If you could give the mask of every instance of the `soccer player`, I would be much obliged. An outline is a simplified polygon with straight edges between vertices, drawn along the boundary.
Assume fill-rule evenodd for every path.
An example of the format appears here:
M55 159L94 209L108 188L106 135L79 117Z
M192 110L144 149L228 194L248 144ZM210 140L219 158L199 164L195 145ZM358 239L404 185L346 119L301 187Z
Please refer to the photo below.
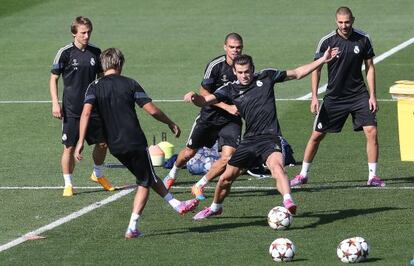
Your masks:
M185 148L179 152L177 159L172 168L164 179L164 183L169 190L176 180L178 170L184 166L196 153L198 149L205 146L211 148L217 140L220 154L220 158L213 163L208 173L201 178L196 184L192 186L192 192L197 198L201 200L205 199L203 189L209 181L220 175L224 170L227 163L230 158L235 151L240 141L241 131L241 119L235 106L228 101L224 101L211 106L204 106L195 120ZM225 38L224 43L225 54L215 58L207 65L199 92L202 95L210 95L225 83L236 80L236 77L231 68L234 58L242 53L243 45L242 37L238 34L233 32L228 34Z
M297 206L292 199L288 176L285 172L280 140L278 136L279 126L276 109L274 90L275 83L289 80L302 78L324 63L336 56L337 49L328 48L322 57L315 61L292 70L283 71L274 69L266 69L254 75L254 66L252 58L247 55L241 55L235 58L233 64L233 70L238 80L227 84L216 90L214 94L203 96L190 91L185 95L184 100L193 103L198 106L213 104L225 100L230 100L235 104L245 122L245 132L242 141L228 163L216 186L213 203L193 217L194 220L199 220L222 213L224 199L229 194L232 183L242 170L265 162L276 182L276 187L283 197L283 204L292 214L296 213Z
M125 235L126 239L138 237L142 235L138 228L139 220L149 196L149 188L151 187L171 205L179 214L184 214L196 208L199 200L193 199L183 202L178 201L168 192L163 183L155 174L148 151L148 144L144 133L141 128L135 109L135 102L158 121L166 124L177 138L180 134L180 128L163 113L152 101L138 82L130 78L121 75L124 59L122 52L115 48L109 48L101 53L101 60L104 73L104 77L95 81L88 87L85 97L85 102L80 121L79 138L75 152L75 159L82 160L81 150L82 151L88 124L92 110L95 107L104 124L104 130L110 152L135 176L138 186L134 201L130 222Z
M53 63L49 84L52 103L52 116L62 120L62 135L61 139L64 146L61 160L61 164L65 186L63 192L63 196L73 196L74 192L72 182L72 177L75 166L73 154L78 139L79 129L79 121L82 110L85 92L88 86L97 76L102 74L101 66L99 57L101 50L89 43L93 27L91 20L85 17L79 16L74 19L71 26L71 30L73 37L73 42L59 49ZM100 121L95 112L89 126L87 138L88 145L95 144L92 156L94 161L94 168L91 176L91 180L102 185L105 190L113 191L114 187L110 183L103 175L105 157L107 149L102 131L102 126ZM64 87L63 94L62 106L59 104L58 91L58 81L62 74Z
M320 143L327 133L339 133L342 129L349 114L352 118L354 131L364 131L366 138L366 148L368 160L368 186L381 187L386 185L377 175L378 147L376 113L378 109L376 93L375 70L373 60L374 52L371 40L367 34L352 27L355 19L349 7L339 7L336 12L336 19L337 29L321 39L316 50L315 59L319 58L329 46L338 46L341 52L337 57L328 64L328 82L326 94L321 105L318 104L317 93L322 67L317 68L312 74L312 99L310 107L311 112L316 114L313 131L305 149L303 162L301 171L295 178L290 181L291 186L299 186L308 182L308 172L316 154ZM368 91L365 84L361 69L364 62Z

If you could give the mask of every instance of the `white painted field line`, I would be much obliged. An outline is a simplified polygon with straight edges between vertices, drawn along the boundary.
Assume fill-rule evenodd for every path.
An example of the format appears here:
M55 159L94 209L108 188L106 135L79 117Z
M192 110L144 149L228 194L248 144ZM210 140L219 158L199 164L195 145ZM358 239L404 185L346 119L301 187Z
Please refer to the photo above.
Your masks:
M80 210L73 213L69 215L59 219L49 224L28 233L16 239L5 244L0 246L0 252L4 251L20 244L27 241L27 237L39 235L45 232L53 229L61 225L77 218L92 211L116 200L130 193L135 190L132 188L130 189L122 190L116 194L109 197L101 201L97 202L85 207Z
M378 63L390 56L396 53L414 43L414 37L412 37L412 38L394 47L380 55L374 58L374 64ZM310 93L309 93L305 95L297 98L299 100L307 100L311 98L312 94ZM326 92L327 84L324 84L324 85L318 88L318 94ZM362 72L365 68L365 67L364 65L362 68Z

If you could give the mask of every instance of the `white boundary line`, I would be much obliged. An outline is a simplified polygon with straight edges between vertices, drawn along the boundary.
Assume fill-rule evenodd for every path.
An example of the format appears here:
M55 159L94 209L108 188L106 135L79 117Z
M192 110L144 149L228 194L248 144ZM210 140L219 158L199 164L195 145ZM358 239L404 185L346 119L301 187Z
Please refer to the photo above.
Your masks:
M94 210L114 201L130 193L135 190L132 188L130 189L122 190L122 191L103 200L92 204L81 209L71 214L61 218L49 224L30 232L29 232L22 236L18 238L0 246L0 252L4 251L27 241L29 236L34 236L39 235L45 232L53 229L61 225L77 218Z
M396 46L385 52L377 57L374 58L374 64L378 63L382 61L388 57L394 54L410 45L414 43L414 37L412 37L412 38ZM312 94L310 93L309 93L305 95L297 98L297 100L307 100L311 98ZM324 84L324 85L318 88L318 94L326 92L327 84ZM362 70L362 72L365 68L363 65Z
M394 47L380 55L374 58L374 64L378 63L382 61L388 57L394 54L410 45L414 43L414 37L412 37L412 38ZM33 100L29 100L25 101L21 100L1 100L0 104L9 104L30 103L51 103L51 101L39 100L40 101ZM311 97L311 93L306 94L306 95L299 97L295 99L277 99L281 101L303 100L309 100ZM153 102L183 102L183 100L171 100L165 99L167 100L153 100ZM326 91L327 84L325 84L319 88L318 89L318 94L322 93ZM365 69L363 65L362 70ZM385 101L389 101L387 100L382 100Z
M68 215L57 220L49 224L27 233L24 235L7 243L0 246L0 252L4 251L27 241L31 236L36 236L53 229L59 226L75 219L79 217L105 205L115 201L127 195L136 189L134 188L130 188L121 191L116 194L109 197L103 200L94 203ZM277 189L274 187L267 187L245 186L233 187L232 186L232 190L241 191L254 191L273 190ZM33 189L37 190L44 189L60 189L63 187L59 186L54 187L48 186L43 187L0 187L0 189L7 190L16 190ZM369 187L363 187L351 186L348 188L363 189L392 190L397 189L414 189L414 186L394 187L379 187L375 188ZM337 186L309 186L309 185L305 187L309 189L331 188L335 188ZM174 186L173 189L182 189L189 190L191 187L178 186ZM99 188L101 187L74 187L77 189L92 189ZM214 190L216 187L205 187L209 190ZM292 188L295 190L301 188Z

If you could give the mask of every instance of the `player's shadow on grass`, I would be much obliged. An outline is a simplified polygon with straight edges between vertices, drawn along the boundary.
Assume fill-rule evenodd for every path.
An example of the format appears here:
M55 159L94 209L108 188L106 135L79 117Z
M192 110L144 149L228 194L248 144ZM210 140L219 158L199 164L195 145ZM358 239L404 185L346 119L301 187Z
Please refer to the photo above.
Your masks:
M267 223L266 219L260 216L252 216L236 217L232 217L226 216L228 217L219 217L220 220L223 221L223 219L235 219L239 220L238 222L230 223L216 223L214 224L195 227L189 228L189 231L192 232L205 233L209 233L213 231L225 231L230 230L236 228L244 227L247 228L253 226L253 227L260 226L268 226ZM240 221L240 219L246 220L248 221ZM202 220L201 222L197 222L201 224L202 224ZM210 218L212 220L216 218Z
M335 210L330 211L318 212L305 212L295 216L295 218L318 218L318 220L312 223L305 225L301 227L294 227L289 230L293 230L313 228L341 220L346 219L353 217L370 214L395 210L400 210L404 208L386 207L379 207L381 208L357 209Z

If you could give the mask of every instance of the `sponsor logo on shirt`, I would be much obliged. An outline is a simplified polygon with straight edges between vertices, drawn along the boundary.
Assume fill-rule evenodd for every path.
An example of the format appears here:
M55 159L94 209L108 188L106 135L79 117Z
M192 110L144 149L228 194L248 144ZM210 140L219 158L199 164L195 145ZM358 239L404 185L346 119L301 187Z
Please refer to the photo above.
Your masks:
M354 49L354 53L357 54L360 52L359 46L355 46Z
M223 75L221 81L224 82L228 82L229 81L227 76L225 75Z
M62 136L62 141L66 141L67 140L67 136L68 135L64 134Z
M94 64L96 63L94 58L92 57L90 60L90 65L92 66L96 65Z
M257 86L260 87L263 85L263 81L262 83L259 79L256 83Z

